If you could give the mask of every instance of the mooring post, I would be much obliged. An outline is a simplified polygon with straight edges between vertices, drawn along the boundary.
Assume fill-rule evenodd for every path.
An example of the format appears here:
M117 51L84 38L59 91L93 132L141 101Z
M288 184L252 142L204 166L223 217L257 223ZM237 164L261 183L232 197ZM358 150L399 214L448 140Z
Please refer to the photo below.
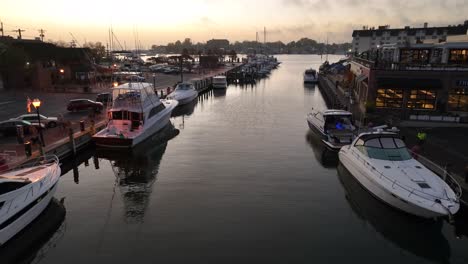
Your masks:
M74 138L73 128L70 127L69 130L69 137L70 145L72 149L72 152L75 157L76 153L76 146Z

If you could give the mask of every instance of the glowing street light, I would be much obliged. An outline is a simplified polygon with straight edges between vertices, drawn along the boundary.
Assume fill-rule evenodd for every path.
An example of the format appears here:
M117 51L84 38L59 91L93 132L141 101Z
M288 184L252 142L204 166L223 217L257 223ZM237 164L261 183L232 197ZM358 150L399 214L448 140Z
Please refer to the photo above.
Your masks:
M39 127L39 131L41 144L42 147L45 147L45 144L42 131L42 127L41 125L39 109L41 105L41 101L37 98L32 101L32 105L36 108L37 115Z
M59 72L62 74L64 74L64 69L62 68L58 70L60 71Z

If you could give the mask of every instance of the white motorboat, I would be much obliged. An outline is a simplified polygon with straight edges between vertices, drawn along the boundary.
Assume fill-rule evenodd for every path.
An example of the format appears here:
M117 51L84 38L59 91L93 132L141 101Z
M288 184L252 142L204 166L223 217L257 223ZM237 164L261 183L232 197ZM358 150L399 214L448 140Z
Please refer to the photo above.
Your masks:
M308 126L322 137L322 141L329 149L333 150L338 151L342 146L350 144L354 138L354 132L355 128L353 124L352 113L342 110L329 109L324 111L313 111L307 115Z
M222 89L227 88L227 83L226 76L218 75L220 76L214 76L212 80L213 89L214 88L218 88Z
M361 185L377 198L394 207L413 215L428 218L451 215L455 214L459 209L459 195L461 195L461 188L454 180L450 181L453 189L440 177L412 157L405 144L396 133L380 130L362 133L349 145L342 147L339 153L339 160L343 165L356 179Z
M170 120L171 112L179 103L175 100L161 100L154 91L151 83L127 83L113 88L113 102L112 106L108 111L109 122L105 128L94 135L93 138L97 146L117 148L129 148L134 146L156 133L167 125Z
M36 161L14 169L6 171L0 172L0 245L5 243L29 224L45 209L51 200L56 190L61 173L59 161L56 156L46 156L41 158Z
M304 82L305 83L317 83L318 81L318 76L316 70L312 69L306 69L303 76Z
M191 102L198 97L198 93L195 89L194 85L191 83L180 83L176 86L175 90L166 97L167 99L174 100L178 101L179 105L179 106L184 105Z

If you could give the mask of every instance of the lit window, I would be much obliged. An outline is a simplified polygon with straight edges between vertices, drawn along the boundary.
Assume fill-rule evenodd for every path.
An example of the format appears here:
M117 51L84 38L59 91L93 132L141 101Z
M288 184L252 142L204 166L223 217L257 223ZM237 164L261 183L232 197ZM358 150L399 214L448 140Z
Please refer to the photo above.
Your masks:
M435 109L436 96L436 92L437 91L433 90L413 89L415 90L411 90L410 97L407 104L407 108L414 109L431 110Z
M449 91L448 110L453 111L468 111L468 88L455 88L457 89L452 89Z
M376 103L376 107L381 108L401 108L403 103L403 93L402 89L378 89L377 92Z

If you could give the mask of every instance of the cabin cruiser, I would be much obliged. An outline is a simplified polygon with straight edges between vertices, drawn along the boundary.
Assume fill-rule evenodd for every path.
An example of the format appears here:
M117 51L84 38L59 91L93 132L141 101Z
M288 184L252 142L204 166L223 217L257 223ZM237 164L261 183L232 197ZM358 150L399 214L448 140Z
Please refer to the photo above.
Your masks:
M36 160L17 168L5 171L0 173L0 245L5 243L29 224L45 209L51 200L57 188L61 172L59 161L56 156L43 156Z
M316 70L312 69L306 69L303 76L304 82L305 83L317 83L318 81L318 76Z
M339 159L342 164L356 179L366 189L377 198L394 207L413 215L429 218L452 215L460 209L459 198L461 194L461 187L448 175L452 181L445 181L411 156L405 144L399 137L397 133L378 129L374 131L362 133L349 145L342 147L339 153ZM453 189L446 182L451 182Z
M354 132L355 128L353 124L352 117L352 113L342 110L329 109L324 111L314 111L308 114L307 117L308 124L311 129L317 133L322 137L322 141L329 149L333 150L338 151L342 146L350 144L354 138Z
M195 89L194 85L191 83L179 83L176 87L174 91L165 98L178 101L179 105L180 106L191 102L198 97L198 93Z
M220 76L214 76L212 82L213 88L221 88L219 89L227 88L227 83L226 76L218 75Z
M152 84L148 83L125 83L112 89L113 99L112 107L108 111L108 117L109 121L106 127L94 135L93 138L97 146L119 148L131 148L157 132L168 124L172 111L179 103L175 100L161 100L154 91Z

